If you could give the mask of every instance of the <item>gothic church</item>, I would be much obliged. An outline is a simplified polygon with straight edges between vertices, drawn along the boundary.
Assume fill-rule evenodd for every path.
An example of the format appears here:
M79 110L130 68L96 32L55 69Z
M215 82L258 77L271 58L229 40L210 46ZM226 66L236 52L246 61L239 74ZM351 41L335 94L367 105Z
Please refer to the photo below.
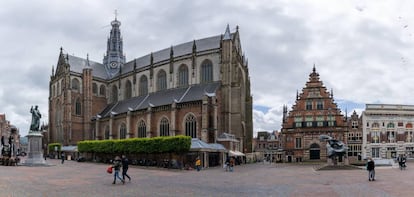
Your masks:
M223 34L179 44L127 61L123 51L123 42L120 29L121 22L116 19L110 23L112 27L107 42L106 53L101 64L91 60L87 57L83 58L67 54L60 50L56 71L52 69L50 80L49 109L49 126L48 139L50 143L57 142L66 145L73 145L82 140L91 140L137 138L164 136L187 135L201 140L208 143L216 143L220 136L234 136L236 142L227 149L245 152L251 152L253 131L252 120L252 97L250 91L250 83L248 63L242 51L239 32L237 27L235 32L231 33L228 26Z

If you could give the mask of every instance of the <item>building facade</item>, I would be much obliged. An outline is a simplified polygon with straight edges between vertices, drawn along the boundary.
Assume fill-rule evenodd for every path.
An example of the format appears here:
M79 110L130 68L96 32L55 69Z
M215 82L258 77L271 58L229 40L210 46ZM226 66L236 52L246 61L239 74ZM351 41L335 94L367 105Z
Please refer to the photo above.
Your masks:
M67 54L61 49L58 60L56 71L52 70L50 81L49 110L49 130L48 134L49 142L57 142L67 145L75 145L78 141L92 139L100 140L105 139L143 138L148 137L185 135L200 139L208 143L217 143L217 137L224 133L233 134L240 145L235 148L243 152L251 152L253 132L252 119L252 97L250 91L250 83L248 63L242 51L238 28L231 34L228 25L224 34L183 43L127 61L123 49L123 42L120 29L121 22L116 19L110 23L112 27L107 43L106 53L101 63Z
M334 102L333 93L329 93L323 83L319 78L319 75L316 71L315 67L313 67L313 71L309 76L309 81L307 81L305 86L300 94L297 94L295 103L292 107L292 110L288 113L286 105L283 109L282 134L282 146L286 155L284 159L288 162L297 162L313 160L314 161L327 161L327 157L326 142L321 142L319 137L322 135L327 135L332 137L337 140L347 143L347 126L346 121L336 103ZM338 159L341 161L342 157Z
M366 104L366 108L362 115L363 133L363 137L362 154L364 158L369 157L380 159L393 159L401 154L405 154L409 159L414 157L414 138L413 134L414 114L414 105L403 105L381 104Z
M11 122L6 119L6 114L0 114L0 134L1 138L0 149L0 154L1 156L4 149L2 148L5 148L12 151L11 156L16 156L21 151L20 148L20 136L18 128L10 123Z
M348 147L348 151L347 155L348 157L349 163L357 163L364 162L362 156L362 150L363 134L363 130L362 117L357 114L355 110L352 115L349 117L347 117L348 133L347 143Z
M260 161L263 160L273 162L282 162L284 157L284 151L282 150L280 136L280 132L276 131L273 132L261 131L257 133L257 138L255 138L253 143L254 145L254 150L252 150L260 155L260 156L256 159Z

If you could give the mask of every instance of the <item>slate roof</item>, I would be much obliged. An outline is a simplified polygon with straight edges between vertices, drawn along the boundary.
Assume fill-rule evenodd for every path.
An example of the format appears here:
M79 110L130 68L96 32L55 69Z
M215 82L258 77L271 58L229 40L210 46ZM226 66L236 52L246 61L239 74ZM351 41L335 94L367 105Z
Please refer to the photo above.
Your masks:
M154 107L172 104L173 102L180 103L201 100L206 95L211 96L215 95L220 86L220 82L212 82L214 83L202 84L198 84L182 88L168 89L151 93L147 95L135 97L117 102L117 103L107 105L107 107L98 115L101 117L107 117L111 116L111 112L114 115L125 113L129 111L133 111L145 109L149 107Z
M107 79L109 76L104 67L103 64L92 61L89 60L89 66L88 64L88 60L78 57L70 55L68 55L68 62L70 66L71 71L78 73L82 73L82 70L89 67L92 69L92 75L103 79Z
M220 49L221 35L211 37L195 40L196 46L196 51L199 52L217 49ZM134 70L134 63L136 60L136 67L137 69L145 67L150 65L151 54L148 54L125 63L122 68L122 73L126 73L130 72ZM86 59L70 55L68 56L70 67L72 72L82 73L82 70L88 66ZM175 58L186 55L191 54L193 49L193 41L184 43L172 46L174 54L173 57ZM89 60L90 67L93 68L92 75L103 79L110 79L111 77L106 68L103 64L95 62ZM155 64L164 61L169 60L171 47L151 53L153 54L153 63ZM114 77L120 74L118 73L112 77ZM235 34L231 34L232 36Z

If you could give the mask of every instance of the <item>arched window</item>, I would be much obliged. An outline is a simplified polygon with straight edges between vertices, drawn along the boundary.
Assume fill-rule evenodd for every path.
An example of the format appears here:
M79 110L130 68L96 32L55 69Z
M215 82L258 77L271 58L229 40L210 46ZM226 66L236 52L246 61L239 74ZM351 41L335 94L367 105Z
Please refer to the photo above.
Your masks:
M60 93L64 93L63 92L65 89L65 87L62 81L64 80L61 80L61 88Z
M57 85L57 95L60 95L61 90L60 89L60 82L58 82Z
M141 138L145 138L146 136L146 125L144 121L142 120L141 120L138 125L138 137Z
M78 79L77 78L73 78L75 79L72 79L72 90L79 91L80 87L80 84Z
M99 94L102 96L106 96L106 87L103 85L100 86Z
M81 107L81 103L80 98L77 98L75 102L75 115L81 115L82 113Z
M142 77L141 75L139 86L139 96L146 95L148 94L148 81L146 76L144 74Z
M412 123L407 123L406 126L406 128L413 128L413 127Z
M201 65L201 83L205 83L213 81L213 68L212 64L210 60L204 60L202 64Z
M120 138L118 139L125 139L126 137L126 132L127 134L126 127L126 126L123 122L120 127L120 132L119 130L120 134Z
M197 130L196 132L197 127L197 123L196 118L192 115L188 115L185 120L185 135L188 136L192 137L193 138L197 138Z
M112 88L112 102L117 102L118 100L118 89L116 85L113 85Z
M110 137L110 135L109 126L106 126L105 129L104 139L109 139Z
M169 122L166 118L162 118L162 120L160 122L160 128L159 126L160 130L160 136L167 136L171 135L169 133Z
M128 80L127 80L125 85L124 96L125 99L128 99L132 97L132 85L130 81Z
M184 64L179 67L178 76L178 86L180 87L189 85L188 84L188 67Z
M57 100L55 104L55 114L54 112L55 124L56 132L55 133L51 132L50 134L51 139L56 140L56 141L63 140L63 136L62 119L63 115L62 110L62 105L60 101L61 100Z
M388 123L387 126L387 128L394 128L395 127L394 123Z
M56 95L56 91L55 93L56 89L55 91L55 86L53 86L52 89L52 97L55 97Z
M97 95L98 93L98 88L96 83L93 83L92 86L92 91L94 95Z
M158 91L163 90L167 88L167 79L166 72L164 70L160 70L157 75L157 89Z

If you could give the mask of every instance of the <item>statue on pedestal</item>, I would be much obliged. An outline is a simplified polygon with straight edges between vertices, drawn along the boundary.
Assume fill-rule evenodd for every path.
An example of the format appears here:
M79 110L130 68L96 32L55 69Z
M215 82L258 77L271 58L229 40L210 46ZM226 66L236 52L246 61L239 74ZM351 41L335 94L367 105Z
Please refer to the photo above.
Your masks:
M38 107L36 104L35 108L31 107L30 111L32 115L32 119L30 127L30 130L31 132L35 131L33 132L39 131L41 114L38 109Z
M28 151L27 158L23 161L22 165L33 166L42 166L47 165L45 160L43 156L42 144L42 139L43 135L40 131L40 121L41 115L38 109L38 108L37 104L35 107L31 106L30 113L32 114L32 118L30 128L29 134L27 135L28 141Z

